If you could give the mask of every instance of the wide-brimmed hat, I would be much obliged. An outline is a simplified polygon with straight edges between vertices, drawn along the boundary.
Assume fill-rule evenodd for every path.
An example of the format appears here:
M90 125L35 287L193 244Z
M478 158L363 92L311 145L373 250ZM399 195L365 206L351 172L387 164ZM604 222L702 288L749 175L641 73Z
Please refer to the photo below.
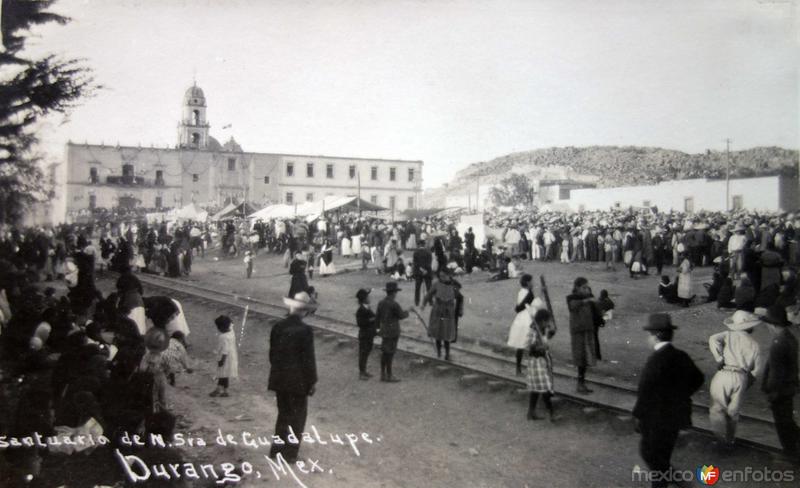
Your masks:
M166 333L163 329L153 327L144 335L144 345L149 351L156 352L162 352L168 348L169 343L169 339Z
M371 293L372 289L368 289L362 288L358 290L356 294L356 298L360 301L362 301Z
M672 324L670 315L663 313L655 313L650 315L648 320L648 324L643 327L644 330L650 331L673 330L678 328Z
M318 306L317 302L305 291L302 291L295 294L293 298L285 297L283 299L284 304L292 309L299 310L316 310Z
M742 232L746 231L746 230L745 226L741 223L737 223L734 228L733 231L736 232Z
M401 291L401 288L399 288L398 283L394 281L390 281L386 283L385 288L384 290L388 293L396 292Z
M791 324L789 323L785 307L779 304L770 306L766 309L764 314L760 317L763 322L766 322L774 325L785 326Z
M737 310L732 316L725 319L723 324L731 330L738 331L742 331L751 329L761 323L760 318L754 314L744 310Z

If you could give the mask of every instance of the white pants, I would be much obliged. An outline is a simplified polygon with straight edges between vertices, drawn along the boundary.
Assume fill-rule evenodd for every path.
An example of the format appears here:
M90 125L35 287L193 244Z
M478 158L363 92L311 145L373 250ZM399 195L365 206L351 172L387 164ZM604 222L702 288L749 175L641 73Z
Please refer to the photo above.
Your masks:
M736 426L745 392L748 386L748 378L746 373L723 369L717 372L711 380L710 389L710 395L712 403L709 409L709 418L712 429L716 435L729 443L734 443Z

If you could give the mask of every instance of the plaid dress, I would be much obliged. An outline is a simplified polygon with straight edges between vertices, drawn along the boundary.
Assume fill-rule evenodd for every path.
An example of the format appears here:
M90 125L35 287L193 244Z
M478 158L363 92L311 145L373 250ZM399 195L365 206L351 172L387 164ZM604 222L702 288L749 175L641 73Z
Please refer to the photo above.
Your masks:
M538 325L534 324L530 329L528 340L529 348L532 343L539 341L543 342L547 351L543 357L536 357L530 356L528 360L527 383L528 391L540 393L549 392L554 394L554 387L552 363L552 359L549 350L548 340L539 330Z

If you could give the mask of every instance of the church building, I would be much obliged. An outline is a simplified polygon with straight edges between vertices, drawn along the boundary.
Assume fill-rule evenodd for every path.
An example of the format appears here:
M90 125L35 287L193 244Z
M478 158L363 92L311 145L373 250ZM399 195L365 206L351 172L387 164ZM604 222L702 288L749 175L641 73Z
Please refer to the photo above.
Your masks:
M181 207L191 202L203 208L218 208L231 201L239 202L246 201L257 207L273 203L298 203L319 200L327 196L355 196L359 190L362 198L378 205L397 211L417 208L420 204L423 162L419 161L247 152L232 137L222 145L210 133L210 125L207 118L207 100L202 89L195 84L186 90L183 100L182 116L178 125L177 144L172 148L66 143L66 182L61 211L64 215L55 217L57 221L71 221L78 215L95 208L134 207L157 210Z

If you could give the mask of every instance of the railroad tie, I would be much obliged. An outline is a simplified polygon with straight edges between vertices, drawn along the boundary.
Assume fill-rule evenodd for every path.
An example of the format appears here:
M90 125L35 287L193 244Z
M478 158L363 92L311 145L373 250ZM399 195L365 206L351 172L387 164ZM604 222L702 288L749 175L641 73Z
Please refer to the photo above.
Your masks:
M452 367L445 365L439 365L435 367L434 373L439 376L440 376L448 374L454 372L454 370Z
M478 374L464 374L459 379L459 385L463 387L471 387L479 384L483 382L485 378L484 375Z
M428 363L428 361L424 359L414 359L409 362L409 368L413 370L416 369L420 369L425 367Z
M351 339L345 338L341 338L343 339L338 339L336 342L336 347L339 348L350 347L354 346L354 341Z
M611 418L611 426L613 431L618 434L622 435L629 434L634 432L634 421L632 416L623 414L619 414L621 415L616 415Z
M587 406L582 408L582 411L585 416L589 417L593 417L597 415L600 411L597 407Z
M505 381L495 380L491 380L487 382L488 390L497 392L507 388L511 385Z
M338 338L337 337L337 336L333 334L322 332L324 333L319 333L318 335L322 340L326 342L330 342Z

